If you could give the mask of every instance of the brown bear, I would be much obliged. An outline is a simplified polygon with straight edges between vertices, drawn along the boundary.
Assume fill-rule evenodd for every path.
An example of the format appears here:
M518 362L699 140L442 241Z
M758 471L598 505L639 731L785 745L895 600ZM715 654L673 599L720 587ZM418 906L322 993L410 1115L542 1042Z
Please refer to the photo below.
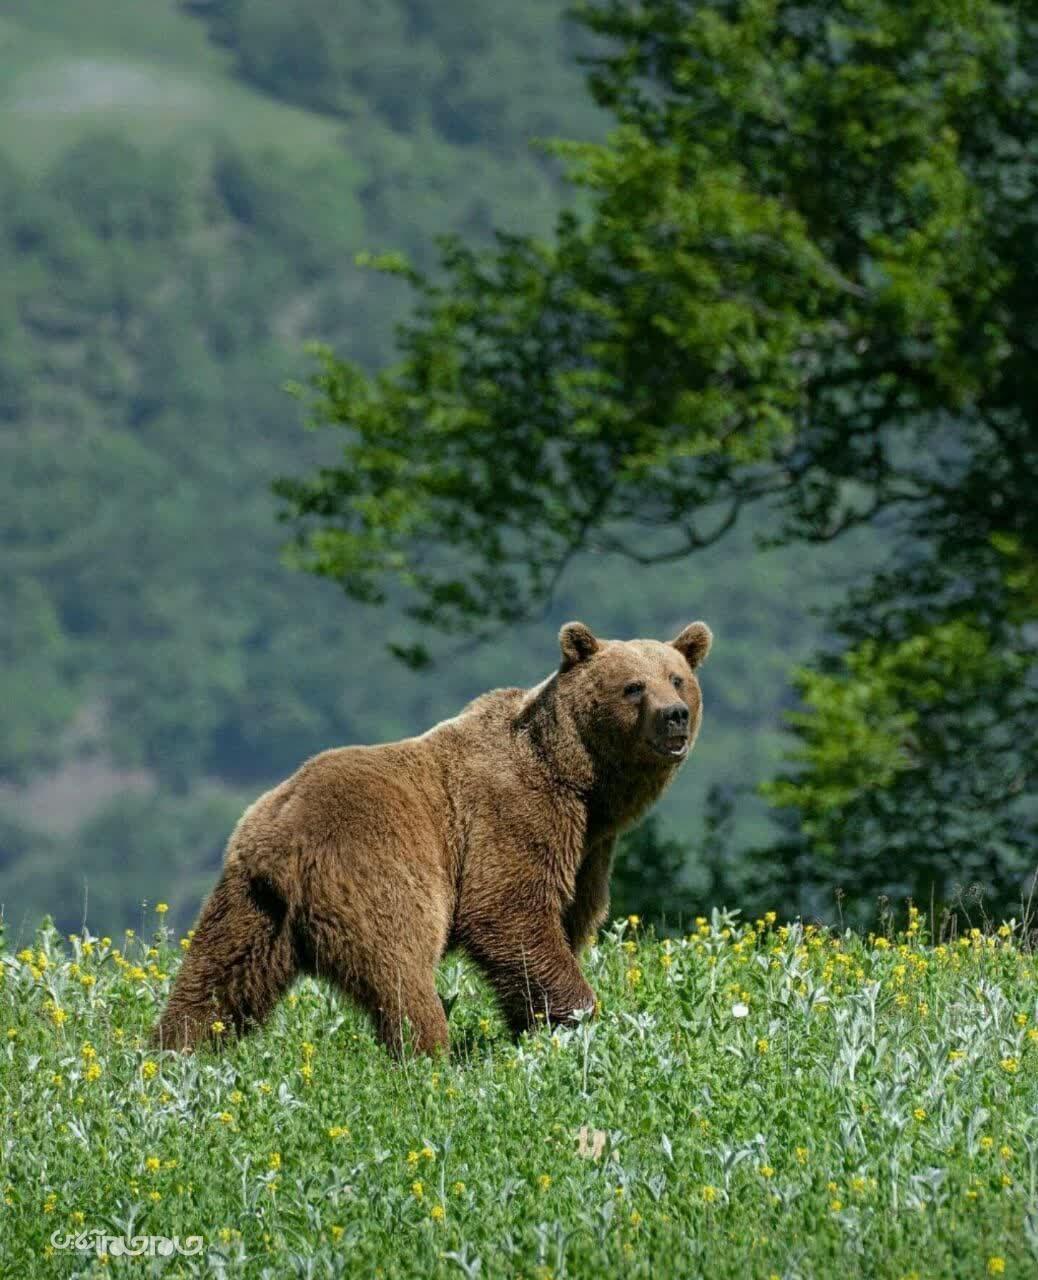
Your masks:
M607 916L609 868L615 839L663 792L694 745L703 713L696 670L711 649L712 633L702 621L689 624L672 642L599 640L580 622L571 622L560 630L561 665L533 689L508 688L489 692L419 737L379 746L331 749L316 756L246 810L229 840L223 875L205 905L154 1038L164 1048L190 1048L209 1035L215 1022L240 1032L263 1021L298 974L325 976L370 1012L383 1043L399 1053L409 1033L418 1052L447 1048L447 1020L435 986L435 968L449 946L462 947L486 974L515 1033L530 1026L537 1015L563 1022L596 1003L577 961L581 947Z

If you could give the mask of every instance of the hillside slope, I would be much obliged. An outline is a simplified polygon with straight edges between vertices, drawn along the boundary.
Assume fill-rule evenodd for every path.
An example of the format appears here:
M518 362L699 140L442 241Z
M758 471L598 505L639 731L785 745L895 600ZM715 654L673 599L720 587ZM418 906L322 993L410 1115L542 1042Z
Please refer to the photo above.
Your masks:
M332 164L341 156L343 125L269 97L233 77L231 56L208 41L204 27L168 0L94 0L87 5L64 1L43 6L0 0L0 108L9 124L0 137L0 148L25 168L40 173L68 146L100 130L113 130L132 143L151 146L221 134L240 147L275 150L292 158L320 158Z

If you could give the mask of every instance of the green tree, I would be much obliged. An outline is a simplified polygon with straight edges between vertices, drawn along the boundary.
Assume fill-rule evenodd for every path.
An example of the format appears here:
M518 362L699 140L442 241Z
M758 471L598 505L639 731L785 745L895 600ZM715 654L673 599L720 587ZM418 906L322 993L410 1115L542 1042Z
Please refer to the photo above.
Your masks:
M418 623L450 631L483 633L537 609L573 556L584 549L619 550L641 563L683 558L723 536L749 504L764 503L784 542L828 542L864 522L881 526L893 557L833 621L845 648L802 677L799 772L770 790L807 846L795 858L802 880L853 879L858 840L883 864L881 880L920 893L928 876L944 894L951 874L979 855L987 884L1002 901L1016 893L1035 834L1034 671L1038 485L1038 18L1029 7L984 0L850 0L826 5L760 0L600 0L579 7L581 22L609 45L590 60L590 89L617 122L608 143L558 145L582 191L582 211L563 214L551 239L501 234L489 251L448 239L434 278L393 257L375 263L411 281L417 307L399 333L400 363L373 376L327 352L312 384L315 420L342 429L341 464L278 486L298 524L298 560L368 603L401 592ZM934 839L908 839L919 823L935 824Z
M742 906L757 885L746 880L743 867L727 858L731 847L734 798L731 793L715 785L706 794L700 835L692 844L691 866L688 841L667 834L657 814L650 814L643 822L620 838L610 876L610 913L614 918L636 914L660 932L686 931L692 918L709 906L732 907Z
M978 897L988 898L990 908L1027 913L1038 848L1034 803L1036 767L1033 739L1026 734L1038 711L1033 680L1033 655L993 636L978 620L956 610L952 620L920 625L902 639L865 637L859 624L848 649L797 675L805 709L790 716L798 743L791 756L796 768L763 788L773 803L790 813L786 839L758 855L765 884L796 881L801 911L820 910L835 891L848 900L848 915L861 921L879 896L956 907Z

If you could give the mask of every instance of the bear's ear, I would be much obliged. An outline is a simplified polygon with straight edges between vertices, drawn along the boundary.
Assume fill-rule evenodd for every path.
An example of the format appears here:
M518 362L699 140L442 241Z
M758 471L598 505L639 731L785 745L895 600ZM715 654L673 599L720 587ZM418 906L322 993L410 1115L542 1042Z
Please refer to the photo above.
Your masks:
M587 626L579 621L566 623L560 630L559 639L562 657L561 670L565 671L588 659L600 649L600 643Z
M703 622L698 621L687 625L671 643L682 655L693 670L702 663L710 652L713 638L710 628Z

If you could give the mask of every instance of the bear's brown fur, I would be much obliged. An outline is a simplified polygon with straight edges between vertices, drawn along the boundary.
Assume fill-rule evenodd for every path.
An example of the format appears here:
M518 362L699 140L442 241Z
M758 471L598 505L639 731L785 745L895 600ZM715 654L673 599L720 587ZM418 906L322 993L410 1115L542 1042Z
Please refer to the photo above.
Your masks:
M672 641L600 641L580 622L562 627L560 669L535 688L490 691L419 737L380 746L336 749L317 755L245 811L230 839L222 877L206 903L155 1037L166 1048L187 1048L207 1037L215 1021L240 1032L263 1021L294 979L303 973L327 977L372 1013L381 1040L398 1052L405 1043L407 1023L417 1051L447 1048L447 1021L434 982L436 965L450 945L461 946L485 972L514 1031L528 1027L538 1013L555 1022L594 1007L595 998L578 965L579 949L606 917L610 861L616 835L640 816L670 782L695 740L702 716L700 688L694 672L710 650L711 631L697 621Z

